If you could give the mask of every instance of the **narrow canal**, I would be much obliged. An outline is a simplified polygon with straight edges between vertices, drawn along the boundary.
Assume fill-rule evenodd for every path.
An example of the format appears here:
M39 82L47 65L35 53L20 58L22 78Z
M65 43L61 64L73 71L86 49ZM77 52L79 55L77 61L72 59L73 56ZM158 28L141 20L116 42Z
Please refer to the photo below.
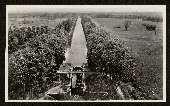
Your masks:
M71 47L71 48L67 50L66 55L66 60L65 62L67 63L71 63L73 67L78 66L82 66L83 63L87 63L86 56L87 58L87 50L85 36L83 30L83 28L81 23L81 19L82 18L78 17L75 27L73 34L72 42Z

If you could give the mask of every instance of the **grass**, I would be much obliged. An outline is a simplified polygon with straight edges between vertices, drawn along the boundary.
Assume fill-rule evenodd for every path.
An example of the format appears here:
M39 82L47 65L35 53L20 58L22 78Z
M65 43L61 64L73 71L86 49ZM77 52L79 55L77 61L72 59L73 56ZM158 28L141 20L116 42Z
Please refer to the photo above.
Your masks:
M126 37L134 39L138 37L139 37L139 40L142 40L143 38L147 38L143 40L155 40L162 39L162 24L161 22L157 22L143 21L133 19L129 19L127 20L131 21L131 25L128 30L129 31L125 31L124 25L124 21L127 19L110 18L96 18L95 20L104 27L110 31L118 34L120 38L128 38ZM155 36L153 31L145 31L144 25L143 27L142 25L143 23L147 23L152 25L156 25L157 27L157 33ZM121 27L119 28L116 27Z

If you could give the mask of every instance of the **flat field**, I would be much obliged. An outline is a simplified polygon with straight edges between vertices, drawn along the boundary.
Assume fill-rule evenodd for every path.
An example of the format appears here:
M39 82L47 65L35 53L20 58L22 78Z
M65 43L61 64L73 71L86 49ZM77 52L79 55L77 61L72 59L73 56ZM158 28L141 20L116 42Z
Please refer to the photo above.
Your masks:
M152 95L155 94L160 98L162 98L163 75L163 31L163 26L162 22L157 22L147 21L132 19L109 18L93 18L99 25L103 27L114 35L118 37L122 40L123 40L125 44L129 49L130 50L136 54L142 64L142 68L140 78L138 78L138 81L140 85L141 89L144 92L148 93ZM150 31L146 30L144 26L142 25L143 23L152 25L156 25L156 36L154 31ZM131 21L131 24L127 31L125 30L124 25L125 20L127 20Z
M10 17L8 21L8 27L10 27L10 25L21 26L25 25L30 26L42 26L40 25L47 26L53 28L59 23L63 21L64 20L66 20L66 18L59 18L48 20L50 19L35 17L25 17L27 18L19 17Z

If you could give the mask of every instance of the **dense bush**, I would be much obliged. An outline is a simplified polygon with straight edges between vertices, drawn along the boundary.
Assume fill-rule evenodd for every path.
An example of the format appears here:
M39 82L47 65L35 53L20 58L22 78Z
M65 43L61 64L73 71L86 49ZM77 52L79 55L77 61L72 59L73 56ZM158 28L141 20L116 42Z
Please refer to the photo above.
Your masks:
M55 29L51 29L45 26L37 27L26 27L16 28L16 27L9 29L8 36L9 34L9 66L8 70L9 92L9 99L34 99L39 97L41 93L45 92L57 78L56 72L59 68L62 63L65 59L64 53L66 48L68 44L68 39L71 39L72 35L71 34L76 21L76 19L72 18L74 19L69 19L62 22L58 25L57 25Z
M115 79L120 80L126 82L130 81L134 81L135 79L138 75L138 68L140 67L137 67L138 60L134 57L132 55L124 46L122 41L117 38L113 39L109 39L112 38L109 36L114 36L107 32L103 29L92 22L90 18L85 17L83 18L82 19L82 23L86 39L87 43L88 53L87 55L89 68L93 71L96 71L109 74L113 76Z
M87 59L88 58L88 65L91 71L96 71L100 72L105 75L105 74L109 74L112 80L112 81L123 82L123 83L128 85L128 82L135 89L131 92L132 94L129 94L127 93L127 95L131 95L133 99L160 99L160 97L158 95L160 91L158 90L159 88L158 82L161 82L159 81L161 79L158 77L159 76L159 73L157 73L158 72L158 70L161 70L157 64L158 68L151 68L150 65L147 64L154 64L156 61L154 62L153 61L151 62L151 60L153 58L153 56L151 56L152 50L151 51L149 47L147 53L148 53L149 57L146 57L146 54L144 52L146 52L146 50L145 50L142 52L142 55L139 56L143 56L143 57L139 57L136 55L136 53L132 53L131 51L126 48L126 45L124 45L124 42L119 39L115 35L108 33L91 20L90 18L86 18L85 17L82 20L83 29L84 29L85 36L87 41L87 49L88 49ZM122 89L126 89L126 86L119 85ZM142 63L142 62L147 62L148 61L148 59L145 58L149 58L149 62L151 62L151 63ZM123 90L123 93L126 94L126 90ZM95 83L93 83L92 85L95 85ZM143 60L147 60L147 61L143 61ZM98 90L94 88L95 90ZM155 60L156 58L154 57ZM146 47L144 47L146 49ZM152 66L153 67L153 65Z
M93 75L89 75L85 80L86 86L87 86L86 91L83 97L86 100L108 100L113 99L111 100L115 99L114 100L118 99L118 97L116 93L116 83L112 81L111 82L111 78L110 80L106 75L92 74Z

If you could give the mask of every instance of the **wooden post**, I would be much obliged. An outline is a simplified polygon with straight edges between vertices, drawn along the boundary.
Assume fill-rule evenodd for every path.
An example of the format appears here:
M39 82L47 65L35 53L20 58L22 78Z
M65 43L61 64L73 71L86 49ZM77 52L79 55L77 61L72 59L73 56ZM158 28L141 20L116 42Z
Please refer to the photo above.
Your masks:
M61 82L60 75L59 73L59 82Z
M71 90L72 83L71 84L72 80L71 77L72 77L71 73L69 73L70 85L70 89ZM70 94L71 97L71 91L70 92L69 94Z
M82 77L82 81L84 84L85 74L86 73L83 73Z

